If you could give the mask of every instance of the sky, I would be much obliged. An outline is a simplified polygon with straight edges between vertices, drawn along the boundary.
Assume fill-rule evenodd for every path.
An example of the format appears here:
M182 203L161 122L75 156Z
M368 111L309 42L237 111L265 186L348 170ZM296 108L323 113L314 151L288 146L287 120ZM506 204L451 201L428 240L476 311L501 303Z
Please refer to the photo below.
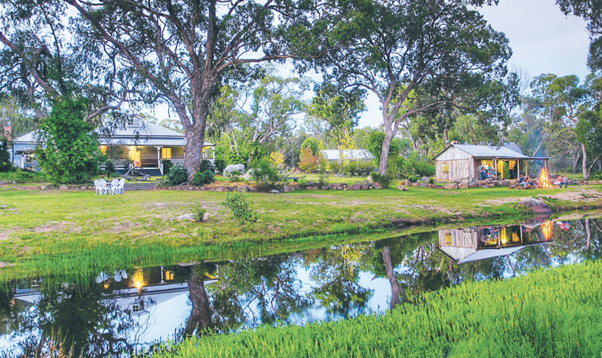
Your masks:
M513 53L508 65L509 70L517 70L530 77L534 77L543 73L553 73L560 76L575 74L582 80L590 73L586 65L589 45L589 37L584 20L573 16L565 16L553 0L499 0L500 4L496 6L487 6L479 10L495 30L505 33L510 42ZM379 103L375 95L370 94L366 100L367 110L362 115L359 121L359 127L382 125L382 117ZM160 119L168 117L167 106L162 106L154 111L153 115ZM177 118L175 113L171 111L171 118ZM314 79L318 76L310 76Z

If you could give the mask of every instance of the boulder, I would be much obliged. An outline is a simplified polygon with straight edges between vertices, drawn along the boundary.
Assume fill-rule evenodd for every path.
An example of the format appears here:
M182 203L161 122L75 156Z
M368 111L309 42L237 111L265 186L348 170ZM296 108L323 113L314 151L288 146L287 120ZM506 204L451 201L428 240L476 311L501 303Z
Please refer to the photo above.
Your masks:
M534 213L539 214L551 214L552 210L543 200L534 198L524 198L520 203L520 205L524 206L532 210Z
M423 177L422 176L421 181L424 182L428 183L430 180L430 178L428 177Z
M371 187L372 185L368 183L365 183L361 185L361 190L367 190L371 189Z
M205 213L203 217L203 222L205 222L209 221L209 217L210 218L208 213Z
M459 184L458 185L458 189L467 189L469 188L469 184L464 182L463 182Z
M404 186L400 184L398 187L398 190L407 191L408 191L407 187Z
M376 189L382 189L382 188L381 184L377 183L373 183L372 186Z
M356 183L352 185L347 188L347 190L362 190L363 184L361 183Z
M46 190L47 188L47 186L43 185L39 188L42 190Z
M494 185L494 187L501 187L501 185L500 181L495 180L490 183Z
M222 186L220 186L215 188L212 190L218 192L222 192L224 191L224 187Z
M306 189L309 190L317 190L319 189L318 186L314 185L310 185L312 186L307 186Z
M429 184L427 183L423 183L422 182L421 187L425 188L429 188L428 187Z
M331 189L330 185L326 184L324 185L323 185L321 189L324 190L331 190Z
M271 190L270 193L277 194L281 193L280 192L280 191L273 189L275 190Z
M59 190L68 190L68 187L65 185L60 185L59 188Z
M474 182L470 182L472 183L468 183L468 188L476 188L480 186L480 185Z
M422 184L418 182L414 182L416 183L412 183L412 186L416 187L420 187Z
M248 186L241 186L237 188L237 191L240 192L249 192L254 188L252 188Z
M405 185L407 186L411 186L412 184L412 183L409 179L405 181Z
M437 185L433 184L428 184L428 185L427 187L432 189L436 189L437 187Z
M485 185L487 188L494 188L495 186L495 184L491 183L489 183Z
M444 189L449 190L453 190L458 189L458 187L457 183L449 183L444 186Z

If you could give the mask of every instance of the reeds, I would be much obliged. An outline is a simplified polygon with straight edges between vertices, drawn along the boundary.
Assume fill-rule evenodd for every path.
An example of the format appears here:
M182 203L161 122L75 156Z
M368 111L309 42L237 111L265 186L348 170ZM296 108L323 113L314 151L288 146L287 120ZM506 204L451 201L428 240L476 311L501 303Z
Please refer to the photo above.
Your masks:
M271 327L264 326L237 334L215 335L189 339L154 354L154 358L183 357L443 357L599 357L602 349L602 262L590 262L585 264L535 271L526 276L509 280L485 282L470 282L444 290L422 294L419 305L407 304L384 315L369 315L341 321L310 324L306 326Z

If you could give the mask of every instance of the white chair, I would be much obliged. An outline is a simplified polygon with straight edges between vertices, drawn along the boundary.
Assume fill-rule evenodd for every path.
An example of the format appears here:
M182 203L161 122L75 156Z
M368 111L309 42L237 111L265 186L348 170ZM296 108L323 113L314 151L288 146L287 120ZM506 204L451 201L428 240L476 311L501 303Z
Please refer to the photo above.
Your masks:
M102 189L103 194L108 194L109 188L106 181L104 179L100 179L100 182Z
M113 195L117 192L119 183L119 180L117 179L113 179L110 186L111 195Z
M104 190L101 184L100 180L94 180L94 184L96 192L95 195L98 195L100 192L100 195L102 195Z
M116 190L118 194L123 194L125 190L125 184L126 180L123 178L119 180L118 183Z

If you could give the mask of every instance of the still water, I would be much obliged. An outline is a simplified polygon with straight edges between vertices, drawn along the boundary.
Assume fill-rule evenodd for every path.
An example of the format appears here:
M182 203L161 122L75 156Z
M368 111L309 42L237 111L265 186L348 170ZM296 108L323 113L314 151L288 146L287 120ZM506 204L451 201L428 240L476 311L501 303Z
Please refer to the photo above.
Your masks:
M509 226L482 226L430 232L258 258L182 266L166 266L109 272L98 272L95 276L55 285L45 285L42 280L12 283L0 296L0 356L34 356L39 347L52 347L49 341L58 341L72 350L77 357L81 355L88 357L127 356L149 349L162 340L179 340L207 329L219 332L232 332L261 324L305 324L309 322L336 320L367 313L381 313L426 291L437 290L469 280L488 280L513 277L525 274L536 267L548 267L599 259L602 254L602 219L584 219L569 221L552 221L545 219L533 219L528 222Z

